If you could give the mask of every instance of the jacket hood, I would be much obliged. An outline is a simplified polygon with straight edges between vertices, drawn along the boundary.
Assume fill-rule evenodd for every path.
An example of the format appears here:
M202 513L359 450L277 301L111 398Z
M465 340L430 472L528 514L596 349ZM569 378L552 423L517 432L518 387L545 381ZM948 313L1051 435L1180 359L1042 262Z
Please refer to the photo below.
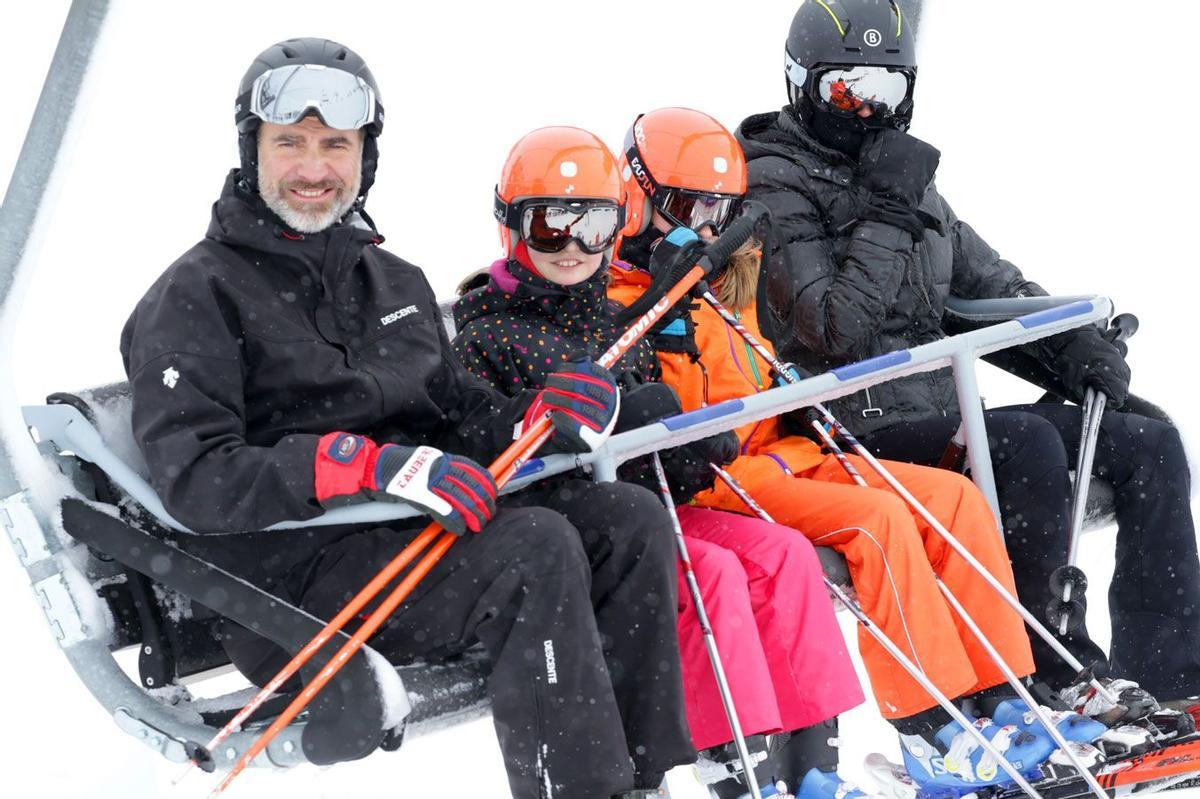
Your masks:
M771 155L793 158L797 147L808 151L826 161L841 164L854 163L848 156L817 141L789 104L777 112L769 112L753 115L745 119L736 130L735 135L742 145L747 161Z

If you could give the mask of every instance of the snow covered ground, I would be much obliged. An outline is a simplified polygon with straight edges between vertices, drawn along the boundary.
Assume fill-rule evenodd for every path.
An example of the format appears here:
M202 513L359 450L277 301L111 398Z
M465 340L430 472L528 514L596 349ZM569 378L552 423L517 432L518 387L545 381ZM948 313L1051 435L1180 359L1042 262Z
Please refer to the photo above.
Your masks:
M473 5L291 2L177 4L115 1L67 160L60 166L56 206L43 218L34 274L7 340L14 368L4 378L21 402L38 402L50 391L95 385L122 377L116 343L127 312L160 271L202 234L223 175L236 159L231 112L237 81L253 55L276 39L321 34L349 43L373 65L388 112L379 179L369 206L394 251L426 268L440 295L497 254L490 193L507 150L522 133L554 122L591 128L617 147L634 114L668 104L706 109L729 125L783 103L782 45L796 1L663 3L610 0L602 4L543 0ZM991 243L1054 293L1106 293L1143 322L1130 354L1137 392L1168 407L1188 437L1200 436L1200 414L1191 403L1196 363L1188 334L1200 262L1194 246L1200 161L1196 153L1194 48L1200 9L1181 0L1153 5L1072 0L1015 4L929 0L924 22L915 132L943 149L938 187ZM114 726L91 699L55 648L15 558L0 553L0 596L8 654L0 662L0 752L6 795L58 797L203 796L211 781L197 776L180 787L170 787L171 768ZM408 742L401 752L327 770L246 774L232 795L305 797L508 796L498 749L487 719ZM0 49L6 112L0 131L0 176L14 164L68 3L7 4L1 10L7 45ZM868 704L843 718L844 772L853 775L867 751L896 754L895 736ZM1113 530L1087 537L1084 564L1092 581L1091 630L1105 636L1104 586L1112 569ZM989 370L982 382L991 406L1032 398L1035 392ZM677 797L702 796L685 770L671 776Z

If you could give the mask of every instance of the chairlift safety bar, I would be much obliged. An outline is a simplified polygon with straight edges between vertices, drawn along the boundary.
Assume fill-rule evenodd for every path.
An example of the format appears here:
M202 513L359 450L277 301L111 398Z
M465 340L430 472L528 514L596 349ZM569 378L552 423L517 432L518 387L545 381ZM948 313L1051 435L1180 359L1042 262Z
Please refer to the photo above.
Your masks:
M846 365L789 386L783 386L668 418L654 424L613 436L595 452L578 455L556 455L530 460L505 490L515 491L537 481L584 466L590 467L596 481L614 481L619 464L660 449L678 446L752 422L841 397L905 375L948 367L953 371L963 418L971 474L999 519L998 506L975 370L977 358L995 351L1024 344L1080 326L1106 322L1113 310L1107 297L1047 297L994 300L950 300L949 312L975 321L1007 317L1009 321ZM167 526L184 532L188 529L170 516L149 484L106 446L96 430L77 409L65 405L23 407L26 423L37 431L38 437L99 466L125 491ZM414 509L400 503L372 502L332 510L313 520L280 522L267 529L278 529L391 521L419 515Z

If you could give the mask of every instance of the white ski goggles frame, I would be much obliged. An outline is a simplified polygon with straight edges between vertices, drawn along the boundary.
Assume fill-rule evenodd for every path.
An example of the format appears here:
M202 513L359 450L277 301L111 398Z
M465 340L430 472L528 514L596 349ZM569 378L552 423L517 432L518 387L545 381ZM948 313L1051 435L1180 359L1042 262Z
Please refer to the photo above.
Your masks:
M361 78L339 69L314 64L294 64L266 71L254 80L248 100L250 112L262 121L283 125L295 124L314 111L325 125L340 130L354 130L365 127L375 121L377 100L374 90Z

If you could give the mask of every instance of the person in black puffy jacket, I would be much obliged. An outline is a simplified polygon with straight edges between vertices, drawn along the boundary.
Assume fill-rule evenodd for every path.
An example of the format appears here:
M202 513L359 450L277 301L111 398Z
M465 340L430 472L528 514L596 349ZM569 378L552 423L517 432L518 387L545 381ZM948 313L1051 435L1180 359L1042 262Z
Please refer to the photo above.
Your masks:
M776 238L764 254L768 275L759 317L782 357L815 372L942 338L946 296L981 298L1036 296L1047 293L999 255L967 223L959 219L933 184L940 152L906 132L912 113L916 66L912 28L895 4L847 0L837 3L804 3L794 18L787 45L788 104L781 111L748 117L737 132L749 162L749 197L765 203L774 213ZM1078 399L1089 386L1106 393L1109 410L1103 417L1093 472L1114 484L1119 529L1115 571L1109 597L1112 631L1109 671L1134 679L1161 699L1184 697L1200 689L1200 562L1189 501L1191 477L1178 431L1168 423L1119 410L1128 395L1130 372L1121 351L1090 326L1045 338L1025 348ZM1022 602L1042 616L1053 597L1048 577L1067 557L1071 469L1081 437L1078 409L1039 403L985 412L1005 532ZM948 369L899 378L829 403L834 414L880 457L936 464L960 421L955 386ZM1040 675L1057 688L1071 685L1076 677L1037 636L1032 636ZM1082 626L1060 639L1083 663L1104 666L1105 655Z
M497 500L497 487L485 467L511 442L531 404L551 412L557 449L581 452L601 444L615 422L618 390L611 374L587 360L556 365L545 390L507 397L473 376L453 357L433 293L422 271L379 247L383 239L360 211L375 170L383 116L377 88L361 57L323 38L281 42L260 54L244 79L238 109L242 163L227 179L205 238L166 270L139 302L124 328L120 346L133 392L133 431L167 510L198 534L178 539L185 546L325 620L331 618L427 524L426 520L263 531L276 521L317 519L326 509L371 499L412 504L461 537L368 643L391 660L441 660L481 643L490 658L489 695L513 797L526 799L555 795L606 797L658 785L665 770L695 758L686 730L673 609L675 584L668 516L651 493L630 485L597 486L586 495ZM226 630L225 643L238 669L261 685L286 663L283 653L242 628Z

